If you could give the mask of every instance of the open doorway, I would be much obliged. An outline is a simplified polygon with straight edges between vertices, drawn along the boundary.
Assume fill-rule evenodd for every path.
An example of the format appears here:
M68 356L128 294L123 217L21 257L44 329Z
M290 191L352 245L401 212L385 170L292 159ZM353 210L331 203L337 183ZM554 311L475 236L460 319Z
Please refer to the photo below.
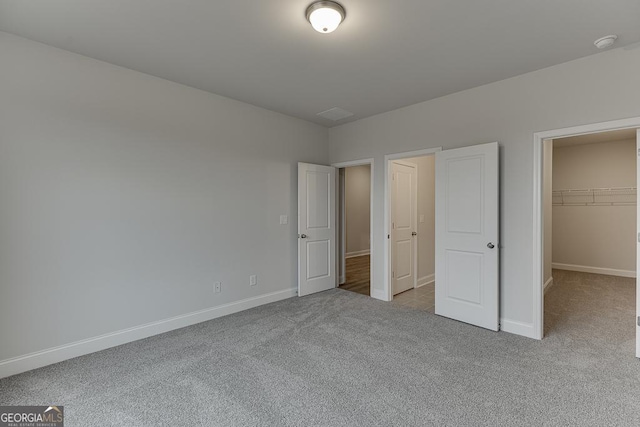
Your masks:
M371 263L372 251L372 229L371 225L372 211L372 195L373 159L368 159L359 161L350 162L332 165L337 168L337 217L338 246L337 250L338 288L371 297L371 287L372 267Z
M598 330L604 334L610 333L618 317L627 312L630 319L635 311L636 243L636 129L627 129L585 135L545 140L543 144L544 157L545 239L544 257L545 293L544 334L548 335L561 325L567 327L573 322L583 322L586 315L596 312L599 319L593 323L594 333ZM607 318L612 324L604 324ZM633 335L633 327L628 332Z
M430 308L435 314L495 331L499 330L499 175L499 142L492 142L443 151L439 148L385 155L385 238L384 242L385 272L384 292L387 301L397 300L401 297L393 297L403 290L393 286L400 280L406 281L407 275L414 274L415 283L423 276L425 285L433 282L434 290L429 296L423 296L423 301L411 301L410 306ZM411 228L417 216L419 222L421 213L415 212L408 200L415 200L409 194L419 189L419 185L412 186L411 165L425 157L433 160L434 199L431 205L435 213L433 239L434 267L433 276L416 273L418 262L410 251L409 235L413 236L415 243L420 233L413 233L418 227ZM417 293L418 283L406 292ZM398 212L398 201L406 200Z
M393 301L392 279L399 264L391 262L394 251L391 244L391 220L390 189L393 184L392 161L435 155L435 203L435 230L433 242L435 255L433 281L436 281L434 313L495 331L499 329L499 164L499 144L494 142L446 150L435 148L384 156L384 187L384 229L383 242L375 242L371 217L373 212L373 179L370 179L370 259L376 260L374 252L376 245L382 246L384 263L377 265L385 271L380 282L370 280L369 292L372 297L386 301ZM298 295L303 296L336 287L340 282L335 273L345 276L346 246L336 244L336 231L345 235L344 228L334 226L341 216L342 209L335 209L336 203L344 205L344 197L336 196L342 194L340 180L336 180L336 169L371 164L370 176L375 177L373 159L358 161L334 164L330 167L305 163L298 163ZM414 288L419 287L418 262L410 252L407 273L414 275ZM414 224L421 213L408 214L408 224ZM420 276L425 285L431 282L428 273ZM375 263L370 262L369 278L374 279L372 272ZM417 237L417 225L411 230L412 239ZM417 206L416 198L409 198L411 206ZM417 182L409 186L409 193L417 186Z
M364 164L339 169L340 201L340 245L342 249L340 283L339 288L367 296L371 295L370 272L371 231L371 164Z
M540 220L538 229L540 249L540 289L540 338L569 333L576 339L581 335L595 341L616 339L616 349L634 341L638 326L635 321L637 306L637 239L638 213L637 206L638 160L637 154L638 145L636 128L603 124L603 132L586 129L583 133L572 130L551 132L538 136L540 147Z
M435 312L435 160L433 154L387 161L390 174L390 206L390 225L389 229L391 284L393 302L400 305L424 310L433 313Z

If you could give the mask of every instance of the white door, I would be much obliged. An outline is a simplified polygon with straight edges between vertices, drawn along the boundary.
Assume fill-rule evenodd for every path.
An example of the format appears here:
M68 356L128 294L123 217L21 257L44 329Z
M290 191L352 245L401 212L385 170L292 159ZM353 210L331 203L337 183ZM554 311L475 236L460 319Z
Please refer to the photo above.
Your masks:
M390 234L392 257L392 284L393 296L415 287L415 243L417 231L416 215L417 211L417 172L416 165L407 162L393 161L391 167L392 178L391 193L391 217Z
M444 151L436 153L436 272L436 287L435 310L436 314L497 331L499 327L499 253L498 142Z
M336 287L335 254L336 231L335 226L336 219L335 208L335 168L331 167L304 163L298 163L298 268L299 272L298 289L298 295L302 296L330 289Z
M640 358L640 277L637 277L636 282L636 308L637 312L636 325L636 357ZM637 264L636 271L640 273L640 196L637 196L637 237ZM637 188L640 188L640 128L637 131L637 151L638 155L637 160Z

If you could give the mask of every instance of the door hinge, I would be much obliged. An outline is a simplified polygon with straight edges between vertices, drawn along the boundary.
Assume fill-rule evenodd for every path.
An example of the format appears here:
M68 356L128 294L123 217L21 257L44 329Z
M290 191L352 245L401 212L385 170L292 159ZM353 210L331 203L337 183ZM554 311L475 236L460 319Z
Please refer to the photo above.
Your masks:
M389 235L388 233L387 238L390 239L390 234Z
M638 316L637 319L637 325L640 326L640 316Z
M640 243L640 233L638 233L638 243Z
M395 273L396 272L392 271L392 278L395 278Z

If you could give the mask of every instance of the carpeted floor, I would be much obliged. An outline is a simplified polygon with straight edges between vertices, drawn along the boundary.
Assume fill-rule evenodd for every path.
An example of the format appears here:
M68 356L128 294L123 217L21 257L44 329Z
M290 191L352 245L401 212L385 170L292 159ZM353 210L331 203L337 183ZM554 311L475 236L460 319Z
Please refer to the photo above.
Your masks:
M608 283L599 276L563 272L545 298L549 313L548 338L537 341L505 333L494 333L417 310L386 303L340 289L283 301L0 380L0 404L64 404L67 426L194 426L303 426L316 425L401 426L414 425L481 426L569 425L584 426L640 425L640 363L634 356L633 285L623 280Z

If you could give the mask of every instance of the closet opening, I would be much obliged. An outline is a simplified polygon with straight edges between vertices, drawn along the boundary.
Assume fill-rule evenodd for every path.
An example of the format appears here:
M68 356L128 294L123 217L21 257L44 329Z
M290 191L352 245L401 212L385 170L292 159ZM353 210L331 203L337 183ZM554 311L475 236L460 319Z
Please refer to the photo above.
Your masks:
M636 329L636 283L638 235L637 186L638 179L637 160L637 129L621 129L573 136L543 139L542 144L542 253L543 337L552 337L568 333L572 336L587 336L597 344L599 338L615 339L621 346L634 340Z

